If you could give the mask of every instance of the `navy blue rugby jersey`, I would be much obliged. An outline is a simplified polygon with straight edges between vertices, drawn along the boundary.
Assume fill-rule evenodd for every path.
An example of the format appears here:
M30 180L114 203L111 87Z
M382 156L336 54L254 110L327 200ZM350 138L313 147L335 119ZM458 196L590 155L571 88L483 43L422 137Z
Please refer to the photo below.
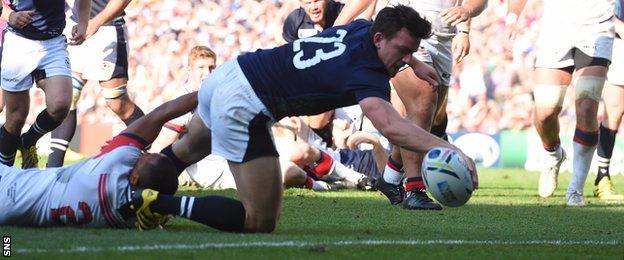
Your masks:
M261 49L251 53L247 53L239 56L238 61L244 73L258 97L277 120L287 116L312 115L333 109L357 104L361 100L368 97L379 97L385 100L389 100L390 94L389 75L384 65L378 57L369 32L372 25L371 21L357 20L347 25L327 29L315 36L296 40L292 43L271 49Z
M33 40L46 40L61 35L66 24L66 18L64 10L65 6L65 0L11 0L10 7L15 11L23 11L34 10L33 19L30 24L20 29L7 26L10 30L23 37Z

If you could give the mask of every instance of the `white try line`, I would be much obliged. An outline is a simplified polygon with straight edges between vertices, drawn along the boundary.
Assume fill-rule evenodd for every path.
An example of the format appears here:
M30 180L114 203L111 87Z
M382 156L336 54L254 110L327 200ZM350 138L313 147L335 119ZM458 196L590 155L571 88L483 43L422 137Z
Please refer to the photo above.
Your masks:
M116 252L159 250L185 250L235 248L259 248L282 247L294 248L328 246L353 246L370 245L374 246L381 245L403 245L408 246L431 245L533 245L548 245L559 246L582 245L624 245L624 241L612 240L540 240L515 241L495 240L343 240L341 241L313 242L303 241L248 242L226 243L177 244L134 245L110 247L76 247L68 249L37 249L29 248L15 249L15 253L76 253L109 251Z

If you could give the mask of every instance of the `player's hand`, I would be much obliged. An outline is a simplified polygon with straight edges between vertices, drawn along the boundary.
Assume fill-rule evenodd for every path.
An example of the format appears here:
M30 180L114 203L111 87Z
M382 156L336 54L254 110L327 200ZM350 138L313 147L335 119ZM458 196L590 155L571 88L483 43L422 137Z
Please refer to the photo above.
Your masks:
M87 27L86 32L85 39L87 39L91 37L93 35L99 30L100 26L101 25L95 24L97 23L92 20L90 20Z
M160 226L165 220L165 216L151 211L150 206L158 197L158 192L150 189L139 189L133 192L130 208L135 211L136 221L136 227L140 230L148 230L156 228Z
M415 74L418 78L428 82L431 86L433 91L437 91L439 84L439 79L437 74L435 70L430 66L422 62L415 62L414 64L410 65Z
M361 131L356 131L348 137L346 143L348 148L353 150L357 149L357 146L363 143L374 144L379 142L377 137L374 135L370 133Z
M453 26L455 26L460 23L466 21L471 17L470 13L465 7L461 6L455 6L441 11L439 15L442 21Z
M463 59L465 57L469 54L470 48L470 44L469 35L465 33L460 32L453 38L452 45L452 50L454 62L455 64L460 63Z
M473 185L474 189L477 189L479 184L478 176L477 171L476 165L473 159L468 156L462 152L459 148L455 148L462 158L463 162L465 163L469 170L472 176Z
M33 15L35 11L33 10L29 10L27 11L20 11L16 12L14 11L9 14L8 24L13 27L19 29L20 29L28 25L32 22L32 15Z
M87 25L79 23L72 27L72 36L70 39L69 45L79 45L83 43L86 39L86 35Z

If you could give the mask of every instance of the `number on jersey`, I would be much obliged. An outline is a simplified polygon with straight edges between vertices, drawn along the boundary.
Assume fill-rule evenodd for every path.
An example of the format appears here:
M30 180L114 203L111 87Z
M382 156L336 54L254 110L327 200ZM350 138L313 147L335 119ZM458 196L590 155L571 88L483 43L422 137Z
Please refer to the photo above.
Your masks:
M294 66L298 69L303 69L311 67L319 63L324 60L328 60L332 58L336 57L342 54L346 49L346 45L342 42L347 33L347 31L343 29L336 30L337 35L334 37L310 37L296 40L293 44L293 50L296 54L293 58L293 62ZM306 42L313 43L328 44L332 44L335 49L329 52L324 52L323 48L316 49L315 53L313 57L307 59L303 59L304 53L305 52L301 49L301 45Z

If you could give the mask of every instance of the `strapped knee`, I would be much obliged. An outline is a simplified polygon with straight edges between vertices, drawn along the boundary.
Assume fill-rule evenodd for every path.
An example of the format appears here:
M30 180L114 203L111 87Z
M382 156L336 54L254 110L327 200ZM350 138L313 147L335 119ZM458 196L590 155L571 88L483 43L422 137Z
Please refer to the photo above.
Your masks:
M81 92L85 84L83 80L76 76L72 75L71 79L72 81L72 98L70 106L70 111L76 109L76 107L77 103L80 98L81 94Z
M566 85L539 84L535 86L533 93L534 97L535 105L538 107L561 107L567 90Z
M576 82L576 91L575 96L576 100L583 99L591 99L599 102L601 97L602 90L605 82L605 77L591 76L579 76Z
M103 97L107 100L119 99L120 98L127 94L127 88L125 84L114 88L103 88L102 91Z

